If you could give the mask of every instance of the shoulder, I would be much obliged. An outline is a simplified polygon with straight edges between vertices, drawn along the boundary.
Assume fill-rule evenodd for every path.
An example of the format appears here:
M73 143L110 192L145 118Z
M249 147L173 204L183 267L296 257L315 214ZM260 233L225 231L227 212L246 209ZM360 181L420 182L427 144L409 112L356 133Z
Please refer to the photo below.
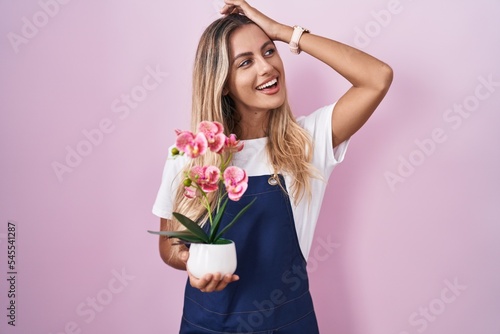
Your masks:
M323 129L327 127L331 129L331 121L333 110L335 106L336 102L335 103L321 107L316 110L308 115L304 116L300 116L297 118L297 122L300 126L306 130L311 133L315 132L317 128L322 127Z
M336 103L336 102L319 108L307 116L301 116L297 118L298 125L308 132L313 142L314 151L312 164L317 168L327 177L336 165L343 161L348 146L349 140L347 140L334 148L332 140L332 117Z

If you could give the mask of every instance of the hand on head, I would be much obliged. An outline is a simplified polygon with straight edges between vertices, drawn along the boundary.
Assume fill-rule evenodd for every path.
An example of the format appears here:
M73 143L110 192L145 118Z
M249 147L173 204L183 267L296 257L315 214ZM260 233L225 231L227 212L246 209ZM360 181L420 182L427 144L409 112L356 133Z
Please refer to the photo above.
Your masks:
M236 14L244 15L247 17L260 27L272 40L276 40L278 35L279 30L282 25L262 13L253 7L250 6L246 1L242 0L225 0L225 5L221 10L221 14L225 15Z

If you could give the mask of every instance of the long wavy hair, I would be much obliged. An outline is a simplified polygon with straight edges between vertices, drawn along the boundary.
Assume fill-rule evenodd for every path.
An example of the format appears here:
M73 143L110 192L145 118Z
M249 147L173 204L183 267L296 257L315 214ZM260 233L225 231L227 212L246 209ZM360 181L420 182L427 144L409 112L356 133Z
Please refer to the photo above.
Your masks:
M235 30L245 25L254 23L245 16L234 14L220 18L207 27L201 37L196 54L193 75L192 116L192 132L196 131L196 127L202 120L217 121L223 124L226 134L235 133L238 137L240 133L239 124L239 116L233 100L228 94L222 94L229 75L230 63L230 37ZM267 153L275 173L285 172L292 176L291 192L296 203L306 194L309 200L311 198L310 179L318 176L317 171L310 163L313 152L312 140L306 131L298 125L291 111L287 98L285 100L284 105L269 111ZM205 208L196 201L187 199L183 196L184 187L179 185L174 204L174 211L183 213L192 219L200 222L206 219ZM185 171L189 169L194 165L219 165L221 157L211 152L207 152L203 157L192 159L186 167ZM210 199L213 205L216 194L211 192Z

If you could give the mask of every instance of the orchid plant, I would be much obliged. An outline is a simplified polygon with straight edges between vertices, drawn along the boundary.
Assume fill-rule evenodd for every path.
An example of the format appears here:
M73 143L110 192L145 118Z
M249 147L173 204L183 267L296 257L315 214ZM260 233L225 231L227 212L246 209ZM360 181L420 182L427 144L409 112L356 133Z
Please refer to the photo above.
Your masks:
M221 166L194 166L185 172L183 184L185 197L192 200L198 200L207 211L209 226L207 233L194 221L182 214L174 211L173 216L187 229L182 231L147 231L151 233L178 239L185 243L226 244L232 242L222 237L249 208L254 203L255 199L247 205L219 232L219 228L228 200L237 201L243 196L248 186L248 177L245 170L235 166L229 166L233 153L241 151L244 144L238 140L234 133L227 136L223 133L223 125L218 122L202 121L198 126L198 132L195 134L189 131L176 130L177 136L175 146L172 150L173 156L184 155L190 158L196 158L203 155L209 150L221 155ZM213 213L208 194L219 190L216 199L216 207Z

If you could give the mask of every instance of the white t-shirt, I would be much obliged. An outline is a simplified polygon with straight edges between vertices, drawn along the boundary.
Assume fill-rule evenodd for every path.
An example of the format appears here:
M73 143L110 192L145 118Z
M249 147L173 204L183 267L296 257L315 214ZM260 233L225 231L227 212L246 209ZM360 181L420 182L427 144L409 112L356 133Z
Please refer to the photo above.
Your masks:
M296 206L290 190L291 180L288 175L284 175L286 185L290 194L290 198L296 229L301 250L307 260L311 246L318 218L328 179L335 166L343 161L349 140L345 141L333 149L332 141L331 117L335 103L321 108L307 116L302 116L297 119L298 124L306 130L312 136L314 149L312 163L322 175L323 180L311 179L312 198L309 202L306 195ZM180 184L182 171L188 159L185 155L174 158L169 154L163 173L161 185L152 211L155 215L167 219L171 219L176 191L176 187ZM266 152L267 137L245 140L243 150L234 154L232 164L246 170L248 176L270 175L274 173Z

